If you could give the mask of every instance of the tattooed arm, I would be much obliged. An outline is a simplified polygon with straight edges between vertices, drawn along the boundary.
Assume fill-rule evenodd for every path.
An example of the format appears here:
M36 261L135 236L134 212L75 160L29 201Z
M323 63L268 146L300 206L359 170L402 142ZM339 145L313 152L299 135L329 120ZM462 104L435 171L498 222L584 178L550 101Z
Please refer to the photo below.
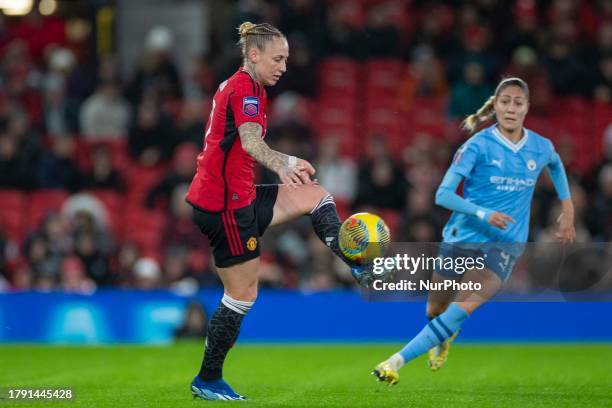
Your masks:
M238 130L243 150L253 157L256 161L272 171L277 173L282 183L290 185L311 183L310 176L314 174L315 170L310 163L304 160L278 152L272 149L266 144L262 138L262 129L261 125L251 122L246 122L239 126Z

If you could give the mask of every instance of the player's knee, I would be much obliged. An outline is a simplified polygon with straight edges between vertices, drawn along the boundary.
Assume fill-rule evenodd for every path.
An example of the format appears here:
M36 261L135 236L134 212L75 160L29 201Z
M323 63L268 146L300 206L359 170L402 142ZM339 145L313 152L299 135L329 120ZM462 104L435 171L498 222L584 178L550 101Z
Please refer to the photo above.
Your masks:
M234 299L239 301L252 302L256 301L257 295L257 286L253 287L249 287L234 289L230 291L226 290L226 293Z
M256 300L258 292L258 282L256 279L252 280L248 279L240 279L229 282L226 282L224 286L224 292L232 298L239 301L253 302Z
M311 213L318 207L322 204L328 201L333 201L333 198L329 192L324 188L319 185L311 185L309 189L308 199L303 201L303 209L305 213Z

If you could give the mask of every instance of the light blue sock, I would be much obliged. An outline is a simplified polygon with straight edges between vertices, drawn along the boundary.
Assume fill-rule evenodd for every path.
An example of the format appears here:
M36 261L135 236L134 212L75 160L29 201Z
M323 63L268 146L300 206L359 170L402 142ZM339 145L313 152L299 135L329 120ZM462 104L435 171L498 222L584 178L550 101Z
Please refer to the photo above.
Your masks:
M404 364L426 352L430 349L442 343L461 327L462 323L470 316L467 312L457 304L452 303L445 312L432 320L399 352L403 359Z

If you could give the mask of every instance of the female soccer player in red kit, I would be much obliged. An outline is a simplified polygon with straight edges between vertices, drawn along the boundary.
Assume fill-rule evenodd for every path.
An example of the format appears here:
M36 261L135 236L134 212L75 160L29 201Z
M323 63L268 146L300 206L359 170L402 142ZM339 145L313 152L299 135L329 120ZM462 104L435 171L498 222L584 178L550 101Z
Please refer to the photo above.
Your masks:
M332 250L349 265L354 276L359 279L372 268L352 264L342 257L338 247L337 236L341 225L333 199L330 194L310 178L316 173L310 162L269 149L264 140L267 120L265 112L267 98L264 86L274 86L285 72L289 50L286 38L279 30L268 24L253 24L245 21L238 29L244 64L232 77L221 83L215 95L205 134L203 151L198 158L198 169L185 199L194 207L194 219L203 233L210 238L218 273L224 286L224 295L208 326L204 357L200 371L191 384L193 397L210 400L236 400L245 398L235 392L222 378L222 367L227 353L236 340L243 317L251 309L257 296L260 247L259 239L268 226L279 224L304 215L310 215L316 235ZM279 175L282 185L254 185L254 165L256 161Z

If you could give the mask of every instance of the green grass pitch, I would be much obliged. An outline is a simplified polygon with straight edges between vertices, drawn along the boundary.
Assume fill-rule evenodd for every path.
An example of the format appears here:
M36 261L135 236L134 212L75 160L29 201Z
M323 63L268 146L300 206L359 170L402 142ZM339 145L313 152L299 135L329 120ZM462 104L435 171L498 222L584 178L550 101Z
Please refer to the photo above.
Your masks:
M371 407L597 407L612 406L612 345L598 345L494 344L490 345L460 344L453 346L448 362L439 372L430 372L423 356L401 369L401 383L391 388L375 381L370 372L374 365L397 349L399 345L384 344L316 345L258 345L238 344L231 352L225 368L225 376L238 392L250 397L250 401L236 403L251 407L290 407L294 406ZM188 386L200 363L202 345L197 343L182 343L177 345L154 347L132 346L78 347L24 345L0 346L0 387L72 387L77 397L73 402L0 403L0 407L61 407L192 407L223 404L192 400Z

